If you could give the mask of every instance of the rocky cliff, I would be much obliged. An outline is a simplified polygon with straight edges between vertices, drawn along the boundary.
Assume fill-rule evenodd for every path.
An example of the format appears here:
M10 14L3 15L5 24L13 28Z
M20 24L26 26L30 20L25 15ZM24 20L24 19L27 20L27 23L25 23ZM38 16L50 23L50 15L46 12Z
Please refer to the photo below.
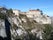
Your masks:
M44 26L45 25L37 22L36 20L33 20L33 19L28 18L26 15L23 15L23 14L19 14L19 17L17 16L12 12L12 10L6 10L5 16L2 16L0 15L0 20L1 20L0 24L1 24L0 27L2 27L1 29L3 29L4 28L4 35L2 34L3 32L2 31L0 36L2 36L2 37L6 37L6 33L5 33L5 26L4 25L6 25L7 26L7 30L6 31L9 30L9 27L10 27L11 37L12 40L35 40L36 39L36 40L42 40L42 39L45 39L43 37L44 32L46 34L47 31L50 32L52 30L49 28L48 30L45 30L47 26L48 27L47 24L46 27ZM6 21L2 21L2 20L5 20L6 17L8 19L8 22L10 23L10 26L6 23ZM2 22L4 22L4 24ZM50 31L48 31L49 29ZM1 11L0 14L1 14ZM2 14L3 15L3 13ZM46 18L46 17L45 17ZM2 23L2 24L1 24ZM6 23L6 24L5 23ZM49 24L50 25L50 24ZM2 27L3 26L3 27Z

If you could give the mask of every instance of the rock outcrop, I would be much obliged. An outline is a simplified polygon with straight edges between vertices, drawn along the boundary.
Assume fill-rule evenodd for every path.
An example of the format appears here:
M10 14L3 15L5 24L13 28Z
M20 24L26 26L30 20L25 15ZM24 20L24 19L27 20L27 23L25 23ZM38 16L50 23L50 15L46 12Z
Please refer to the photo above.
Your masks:
M19 16L16 15L12 12L12 10L9 11L9 10L6 10L5 17L0 15L0 18L2 18L3 20L5 20L5 23L2 22L2 20L0 19L0 21L1 23L0 23L1 25L0 26L1 29L3 29L1 33L4 31L4 34L0 35L0 36L6 37L6 34L4 29L5 29L5 26L4 25L6 25L8 27L6 28L7 30L6 30L8 32L7 35L9 35L8 37L10 36L9 34L9 32L11 32L11 38L12 40L35 40L36 38L37 40L42 40L43 39L43 33L44 33L44 30L45 28L43 24L50 24L51 23L51 19L45 15L39 15L39 17L36 16L34 17L34 14L30 16L33 16L33 18L30 18L26 14L23 13L23 14L21 13L19 14ZM11 24L7 24L5 18L7 18L9 23ZM1 28L2 26L3 28ZM10 29L10 31L8 29ZM48 22L46 23L46 22ZM1 25L3 25L1 26ZM17 11L17 10L16 10ZM25 12L26 13L26 12ZM2 24L1 24L2 23ZM4 27L3 27L4 26ZM3 29L4 28L4 29Z

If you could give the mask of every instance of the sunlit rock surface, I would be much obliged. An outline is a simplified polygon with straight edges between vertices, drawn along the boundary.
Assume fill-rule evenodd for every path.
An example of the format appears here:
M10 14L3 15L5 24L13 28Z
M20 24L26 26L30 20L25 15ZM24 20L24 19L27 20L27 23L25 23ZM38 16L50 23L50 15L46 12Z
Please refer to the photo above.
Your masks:
M4 37L2 38L7 37L5 29L5 21L1 19L0 20L0 36Z
M16 39L26 40L27 39L30 40L30 37L29 34L32 34L34 36L35 34L36 38L39 38L39 39L44 39L42 38L43 29L44 29L44 27L42 27L43 25L42 24L38 24L38 23L34 22L34 20L31 20L27 18L27 16L24 15L24 16L22 16L20 15L20 17L15 16L15 17L8 17L9 22L11 23L11 37L12 37L12 40L14 39L15 40ZM28 35L28 36L27 35ZM27 37L26 36L27 36Z

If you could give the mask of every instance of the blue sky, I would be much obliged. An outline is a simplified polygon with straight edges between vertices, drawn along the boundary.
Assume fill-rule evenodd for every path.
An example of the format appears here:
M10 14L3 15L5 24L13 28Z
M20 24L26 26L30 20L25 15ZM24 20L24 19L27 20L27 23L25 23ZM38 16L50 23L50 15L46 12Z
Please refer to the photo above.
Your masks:
M53 16L53 0L0 0L0 6L4 6L8 8L18 9L22 11L28 11L30 9L37 9L37 8L43 11L43 13L49 15L49 16Z

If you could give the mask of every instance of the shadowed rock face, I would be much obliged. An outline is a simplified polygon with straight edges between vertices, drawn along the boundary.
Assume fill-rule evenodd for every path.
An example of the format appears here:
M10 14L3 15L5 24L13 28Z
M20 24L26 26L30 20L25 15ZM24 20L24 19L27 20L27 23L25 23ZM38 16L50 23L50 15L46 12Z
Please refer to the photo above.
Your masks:
M8 20L6 19L2 21L1 19L1 22L0 25L1 23L0 28L0 40L11 40L10 28L10 24Z
M11 40L11 36L10 29L10 24L8 20L9 19L5 19L5 26L7 38L7 40Z

